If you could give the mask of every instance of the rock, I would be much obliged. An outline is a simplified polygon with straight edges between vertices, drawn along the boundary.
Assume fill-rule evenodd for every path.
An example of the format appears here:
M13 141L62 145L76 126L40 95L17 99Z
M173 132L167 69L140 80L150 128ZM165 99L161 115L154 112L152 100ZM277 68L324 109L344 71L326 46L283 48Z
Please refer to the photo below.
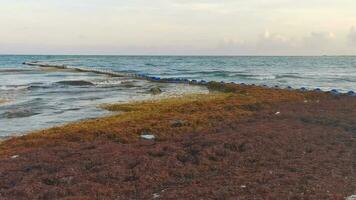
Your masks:
M331 95L336 96L340 96L340 92L339 94L338 90L334 89L330 91Z
M17 108L14 110L10 110L0 115L0 117L9 118L7 119L18 118L24 118L40 114L41 113L35 112L33 110L29 108Z
M135 85L133 81L125 81L121 83L121 87L122 86L126 88L132 88L137 87L139 86Z
M15 159L19 157L19 155L15 155L11 156L11 159Z
M300 91L304 92L308 91L308 89L304 87L303 87L299 89L301 90Z
M171 127L180 127L185 126L189 124L186 120L174 120L172 121L171 122Z
M151 88L149 91L150 93L154 95L157 95L163 92L162 91L159 87L153 87L155 88Z
M280 115L280 112L279 111L274 114L276 115Z
M149 140L154 140L155 138L155 136L150 134L144 134L140 136L142 139Z
M347 95L355 97L353 96L356 96L356 93L353 91L349 91L347 94Z
M62 85L78 86L93 86L94 84L88 81L80 80L71 80L67 81L60 81L55 83Z

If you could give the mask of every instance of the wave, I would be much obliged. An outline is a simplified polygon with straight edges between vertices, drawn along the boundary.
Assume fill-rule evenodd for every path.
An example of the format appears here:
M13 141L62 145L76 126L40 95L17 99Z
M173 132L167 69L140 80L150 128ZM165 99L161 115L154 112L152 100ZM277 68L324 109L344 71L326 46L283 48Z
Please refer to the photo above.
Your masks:
M41 113L36 112L31 109L25 108L18 108L16 109L10 110L0 115L0 117L11 119L14 118L23 118L32 116L40 114Z
M220 74L216 74L215 76L224 78L228 78L230 79L232 78L241 79L260 80L272 80L276 79L276 76L267 74L256 74L238 73L234 72L232 73Z
M201 71L189 72L184 75L198 75L204 77L204 76L217 77L227 78L234 77L242 78L261 79L274 79L277 77L273 75L263 74L254 74L244 71L237 71L219 70L215 70L211 71ZM183 70L176 70L179 71L185 71ZM185 70L188 71L190 70Z
M151 63L145 63L145 66L152 66L154 67L157 66Z
M115 80L106 79L102 80L97 80L91 81L94 85L99 86L105 87L106 86L116 86L121 84L124 82L121 80Z
M276 79L293 78L291 79L301 79L306 78L301 76L289 74L283 74L281 75L276 75Z
M124 80L101 79L97 80L68 80L58 81L51 84L36 83L32 83L25 85L6 85L0 86L0 91L8 92L19 91L23 91L30 90L32 91L42 89L46 89L56 87L67 86L88 87L97 87L101 88L110 87L126 87L124 88L141 87L137 85L136 85L134 80Z
M3 85L1 86L0 87L0 92L1 90L4 91L8 91L21 90L25 90L29 88L31 86L29 85Z
M124 87L128 88L135 87L140 87L134 83L138 82L135 80L126 80L108 79L104 79L102 80L97 80L91 81L95 86L100 87Z
M276 76L272 75L253 75L255 76L251 76L250 79L259 80L275 80L276 78Z
M37 82L33 82L35 83L32 83L24 85L4 85L0 86L0 91L15 91L28 90L39 89L43 89L51 87L50 85L46 85L42 83Z
M0 69L0 73L15 73L26 72L33 71L33 69L16 68L15 68L2 68L4 69Z

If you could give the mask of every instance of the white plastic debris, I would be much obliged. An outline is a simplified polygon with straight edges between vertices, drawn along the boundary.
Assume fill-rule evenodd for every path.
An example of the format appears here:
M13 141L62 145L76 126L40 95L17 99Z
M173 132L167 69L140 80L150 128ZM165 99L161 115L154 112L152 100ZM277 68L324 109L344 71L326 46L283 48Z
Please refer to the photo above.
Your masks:
M356 195L352 195L352 196L347 197L346 200L356 200Z
M11 159L15 159L19 157L19 155L15 155L11 156Z
M242 188L246 188L248 186L244 185L239 186Z
M275 113L275 115L279 115L281 113L279 111Z
M160 197L160 195L156 193L154 194L153 195L153 199L156 199Z
M140 136L142 137L140 138L147 140L154 140L155 138L155 136L150 134L145 134Z

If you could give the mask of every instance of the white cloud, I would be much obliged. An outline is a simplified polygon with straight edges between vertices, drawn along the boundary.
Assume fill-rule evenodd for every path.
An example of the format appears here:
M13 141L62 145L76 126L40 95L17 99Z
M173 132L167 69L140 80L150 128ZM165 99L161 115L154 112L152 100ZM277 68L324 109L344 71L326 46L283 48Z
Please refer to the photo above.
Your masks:
M353 27L351 27L348 35L348 40L351 45L356 45L356 29L353 25Z
M305 46L307 47L316 48L324 47L330 44L331 41L335 38L335 34L331 32L311 32L309 36L304 37Z
M79 0L75 1L65 0L2 0L0 10L0 23L2 27L0 34L0 54L26 50L30 53L43 52L51 48L64 49L76 49L85 53L95 49L121 53L126 49L132 53L144 51L145 53L161 51L161 54L173 52L200 54L209 53L262 54L310 54L347 52L352 53L350 46L346 48L345 35L348 35L349 44L356 45L356 27L349 30L345 30L356 22L356 0L298 0L251 0L247 1L235 0L150 0L132 0L128 1L116 0ZM344 44L344 48L336 44ZM265 26L270 30L265 32ZM11 48L11 52L5 50Z

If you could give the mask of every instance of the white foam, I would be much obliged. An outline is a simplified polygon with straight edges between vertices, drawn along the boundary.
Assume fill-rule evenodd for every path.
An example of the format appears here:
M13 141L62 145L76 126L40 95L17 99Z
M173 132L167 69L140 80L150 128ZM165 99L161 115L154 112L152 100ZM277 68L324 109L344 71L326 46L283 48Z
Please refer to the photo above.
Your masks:
M1 87L0 85L0 90L7 91L20 90L24 90L29 88L29 86L27 85L15 85L11 86L7 85L2 85Z

